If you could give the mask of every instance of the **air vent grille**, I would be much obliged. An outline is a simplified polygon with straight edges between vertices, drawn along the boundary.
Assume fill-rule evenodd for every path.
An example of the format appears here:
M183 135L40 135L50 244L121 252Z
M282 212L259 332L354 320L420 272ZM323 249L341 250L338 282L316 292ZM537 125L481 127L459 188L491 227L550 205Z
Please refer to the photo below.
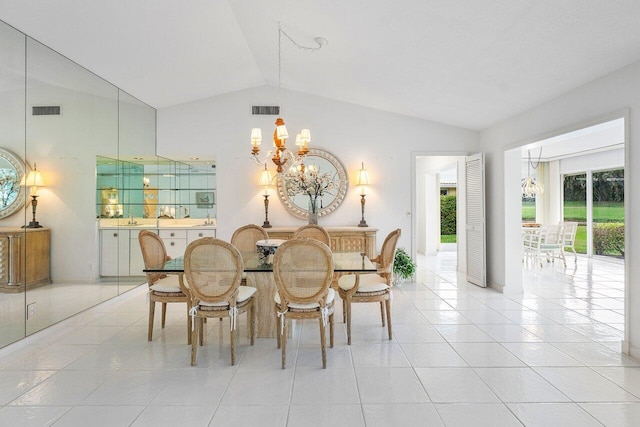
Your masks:
M252 106L252 115L279 115L279 111L280 107L278 106Z
M59 106L33 106L32 109L32 115L35 116L57 116L61 115L61 107Z

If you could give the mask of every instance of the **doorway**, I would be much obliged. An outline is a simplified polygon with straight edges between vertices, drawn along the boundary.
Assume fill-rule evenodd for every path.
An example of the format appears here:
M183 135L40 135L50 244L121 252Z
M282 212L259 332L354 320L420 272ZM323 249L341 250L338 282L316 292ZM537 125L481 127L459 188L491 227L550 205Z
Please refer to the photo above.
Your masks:
M439 252L446 251L455 254L457 271L464 273L466 261L465 210L465 155L416 155L414 162L415 177L414 208L414 224L412 240L414 244L414 258L419 263L425 259L423 255L434 255Z
M505 151L505 233L514 237L505 241L506 293L524 292L528 295L543 295L559 307L572 310L571 316L552 320L566 324L574 330L596 326L621 339L624 329L625 267L624 256L624 180L626 140L625 119L622 117L597 123ZM576 254L565 245L564 260L544 256L536 262L528 262L521 238L526 229L523 225L546 227L560 225L577 224L576 238L571 243ZM523 198L523 192L516 189L513 183L530 178L540 184L543 190ZM518 228L524 232L515 233Z

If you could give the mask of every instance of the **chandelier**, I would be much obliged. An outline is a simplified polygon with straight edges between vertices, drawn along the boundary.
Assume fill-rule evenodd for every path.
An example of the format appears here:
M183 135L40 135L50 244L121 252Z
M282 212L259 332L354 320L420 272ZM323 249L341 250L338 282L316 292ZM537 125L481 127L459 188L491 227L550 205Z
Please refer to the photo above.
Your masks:
M274 153L271 159L276 166L279 174L283 172L283 165L291 159L294 165L303 162L304 158L309 151L308 146L311 140L310 129L302 129L296 136L295 143L298 147L297 155L290 151L286 151L286 140L290 137L283 118L278 117L275 123L276 127L273 134L273 142L275 153L269 151L264 158L260 159L259 156L262 137L262 132L260 128L253 128L251 132L252 156L258 165L265 165L269 157ZM285 32L284 32L279 23L278 28L278 99L280 98L281 82L281 40L283 35L293 44L298 48L302 50L313 51L317 51L329 42L325 38L317 37L314 39L318 47L309 47L301 45Z
M522 197L527 198L532 198L539 194L544 193L544 186L531 176L530 172L531 168L536 169L540 162L542 150L542 147L540 147L540 151L537 162L534 167L531 157L530 150L528 150L528 170L527 177L522 180L521 185L522 193Z

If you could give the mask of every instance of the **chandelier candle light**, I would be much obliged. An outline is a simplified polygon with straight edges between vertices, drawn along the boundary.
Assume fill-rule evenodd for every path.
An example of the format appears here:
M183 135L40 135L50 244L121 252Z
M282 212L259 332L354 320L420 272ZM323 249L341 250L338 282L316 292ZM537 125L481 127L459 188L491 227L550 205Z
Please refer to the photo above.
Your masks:
M278 117L275 123L276 127L273 134L273 141L275 152L271 160L276 165L278 174L283 173L283 166L290 158L294 165L302 163L304 158L309 151L308 145L311 140L310 129L302 129L300 133L296 135L295 143L299 146L297 156L290 151L286 152L286 140L290 137L283 118ZM281 40L283 35L293 43L297 47L302 50L313 51L317 51L329 42L325 39L317 36L315 40L317 47L308 47L301 45L291 38L287 33L283 31L279 23L278 30L278 98L280 97L281 81ZM259 159L260 147L262 139L262 132L260 128L253 128L251 132L252 155L257 164L264 165L267 159L273 151L268 152L264 159Z

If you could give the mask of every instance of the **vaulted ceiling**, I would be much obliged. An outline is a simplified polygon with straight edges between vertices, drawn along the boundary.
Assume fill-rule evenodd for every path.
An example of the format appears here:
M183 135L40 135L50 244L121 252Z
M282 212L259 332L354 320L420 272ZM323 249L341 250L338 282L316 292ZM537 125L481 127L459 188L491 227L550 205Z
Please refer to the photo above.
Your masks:
M262 85L278 86L278 24L301 45L312 46L317 35L326 38L330 43L317 52L304 51L282 38L281 87L360 105L472 129L482 129L535 106L640 59L640 2L636 0L317 0L81 0L0 0L0 18L155 107L160 108Z

